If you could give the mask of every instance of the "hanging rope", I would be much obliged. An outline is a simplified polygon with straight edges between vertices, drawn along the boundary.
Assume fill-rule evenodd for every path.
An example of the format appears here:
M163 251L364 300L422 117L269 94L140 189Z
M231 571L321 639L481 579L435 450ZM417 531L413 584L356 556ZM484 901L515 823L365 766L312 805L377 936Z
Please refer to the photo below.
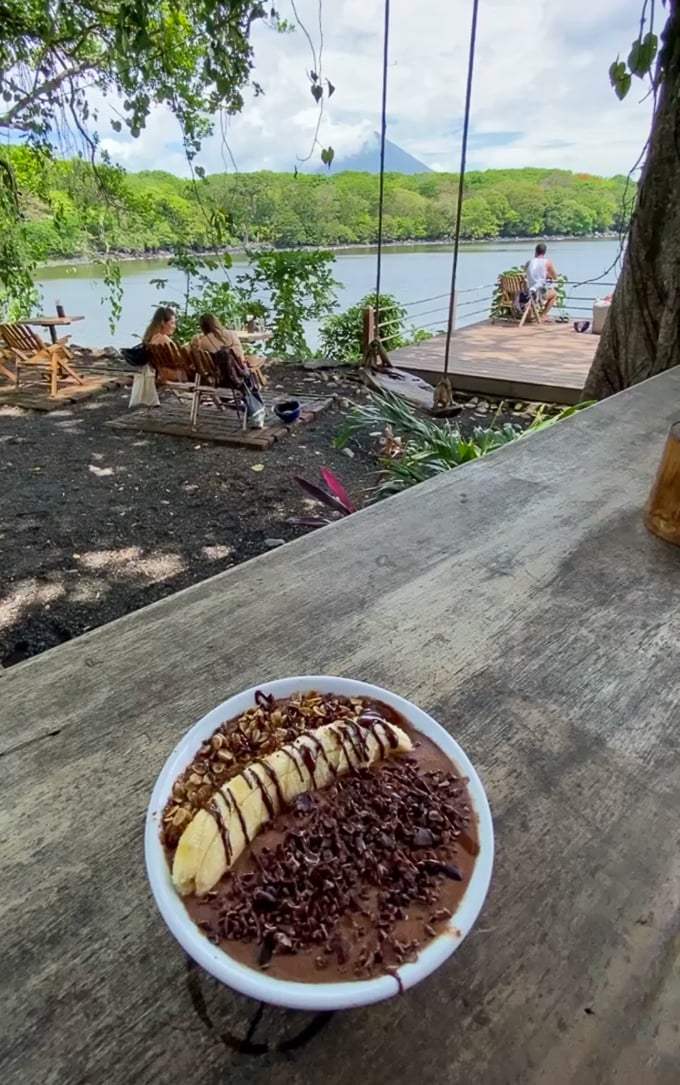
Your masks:
M390 12L390 0L385 0L384 7L384 23L383 46L381 124L379 180L377 257L376 280L375 333L379 338L379 327L382 265L384 192L387 115L387 98Z
M469 47L468 64L460 163L458 194L454 235L453 256L448 318L444 364L444 375L448 374L455 314L455 291L458 262L464 182L466 169L467 150L471 104L474 63L475 56L479 0L473 0L472 16Z

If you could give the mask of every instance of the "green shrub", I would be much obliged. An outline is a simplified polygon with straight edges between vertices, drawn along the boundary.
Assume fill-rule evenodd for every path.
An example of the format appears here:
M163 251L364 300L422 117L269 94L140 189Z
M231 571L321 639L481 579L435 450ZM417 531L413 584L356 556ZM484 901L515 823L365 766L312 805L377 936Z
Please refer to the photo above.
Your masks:
M363 359L362 343L363 335L363 310L370 306L377 310L377 296L374 292L367 295L360 301L343 312L327 317L321 328L320 340L322 356L339 361L354 361ZM405 326L406 310L392 295L382 294L379 313L379 326L375 329L387 352L407 344L408 340Z
M415 413L400 396L386 394L382 396L372 396L367 404L354 408L345 426L335 439L336 446L343 448L351 437L361 432L383 431L388 434L393 447L395 436L401 447L394 454L381 457L382 479L374 493L375 499L396 493L427 479L485 455L511 442L547 427L592 404L587 403L565 408L555 415L547 417L541 408L529 426L523 430L507 422L501 426L477 427L468 438L462 435L457 425L447 422L441 423Z

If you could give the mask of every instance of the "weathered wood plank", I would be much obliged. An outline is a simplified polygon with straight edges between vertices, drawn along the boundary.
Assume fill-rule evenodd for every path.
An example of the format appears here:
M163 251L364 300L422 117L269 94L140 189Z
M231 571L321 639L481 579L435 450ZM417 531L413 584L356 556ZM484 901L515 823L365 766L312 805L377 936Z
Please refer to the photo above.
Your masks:
M156 433L201 440L233 447L245 447L257 450L267 449L276 441L290 432L291 426L282 423L272 416L271 408L276 399L265 397L269 420L262 430L244 430L234 411L228 410L220 412L202 406L195 429L191 425L189 414L189 396L185 404L164 400L159 408L134 410L111 421L107 425L117 429ZM333 396L322 399L311 397L297 396L302 408L301 416L292 426L296 427L312 421L321 414L330 409L334 402Z
M360 1077L370 1085L417 1081L425 1085L676 1085L678 1060L680 861L676 830L680 780L680 611L680 552L644 531L641 511L680 391L680 372L671 372L542 433L13 668L0 681L3 801L0 810L4 887L0 941L4 1036L0 1053L3 1083L156 1083L161 1081L347 1085ZM244 1035L257 1007L196 973L188 981L182 956L153 909L145 883L141 845L145 804L157 770L180 734L210 706L247 684L292 673L325 672L353 675L388 685L432 711L466 747L486 783L496 823L498 860L489 901L477 928L449 965L403 998L335 1018L291 1060L278 1053L245 1060L224 1044L225 1032ZM264 1043L298 1030L310 1020L267 1008L253 1038Z
M69 384L61 384L54 397L50 396L48 383L21 383L18 389L5 386L0 387L0 405L17 407L47 412L63 407L65 403L81 401L125 385L132 378L104 376L87 376L83 374L85 382L83 385Z
M571 324L526 325L521 328L515 325L482 321L454 331L449 373L455 390L507 397L568 404L578 403L598 342L598 336L575 333ZM434 385L443 371L445 350L445 336L436 336L428 340L392 351L389 356L395 366L411 371Z

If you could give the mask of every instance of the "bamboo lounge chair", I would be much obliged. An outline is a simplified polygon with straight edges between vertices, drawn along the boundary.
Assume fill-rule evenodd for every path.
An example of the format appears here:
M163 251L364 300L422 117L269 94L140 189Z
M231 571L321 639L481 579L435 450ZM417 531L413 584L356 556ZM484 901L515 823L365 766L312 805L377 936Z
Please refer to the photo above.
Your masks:
M21 323L0 324L0 335L12 354L16 372L11 376L16 390L20 387L21 369L36 369L47 374L50 384L50 399L57 396L59 380L71 378L79 385L83 385L84 381L68 362L73 356L67 345L70 335L63 336L53 344L47 344L32 329ZM6 376L9 371L3 366L3 372Z

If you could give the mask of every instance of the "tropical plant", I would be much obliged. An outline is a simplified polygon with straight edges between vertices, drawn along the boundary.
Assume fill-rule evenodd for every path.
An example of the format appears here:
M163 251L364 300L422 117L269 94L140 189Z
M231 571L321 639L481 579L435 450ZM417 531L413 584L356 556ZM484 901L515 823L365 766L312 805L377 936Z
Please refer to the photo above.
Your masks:
M509 423L487 427L476 427L469 436L464 436L457 425L446 422L442 423L415 414L402 398L386 393L382 396L372 396L369 402L355 408L335 441L337 447L344 447L351 438L361 432L377 433L388 431L390 438L390 447L394 449L395 435L401 439L395 453L381 456L382 479L373 493L374 500L399 492L420 482L483 456L509 443L545 428L592 404L586 403L566 408L553 415L547 415L545 408L539 410L529 426L522 430Z
M321 467L320 472L324 486L320 486L297 475L293 476L295 482L312 497L318 502L331 510L332 514L322 515L307 515L290 517L287 522L298 526L315 527L323 526L337 519L351 515L356 510L342 483L332 471L325 467Z
M320 349L323 356L340 361L354 361L363 359L362 343L363 337L363 315L366 308L371 307L378 312L378 323L376 332L388 352L408 342L405 328L406 310L392 295L381 294L379 307L377 294L374 292L367 295L360 301L343 312L326 317L322 325L320 335Z
M331 270L336 258L333 253L325 250L309 251L284 251L258 252L251 257L251 268L237 278L238 285L254 303L258 302L269 315L272 334L267 350L270 355L279 358L306 358L312 355L305 337L304 323L325 317L336 304L335 291L340 284L334 280Z

